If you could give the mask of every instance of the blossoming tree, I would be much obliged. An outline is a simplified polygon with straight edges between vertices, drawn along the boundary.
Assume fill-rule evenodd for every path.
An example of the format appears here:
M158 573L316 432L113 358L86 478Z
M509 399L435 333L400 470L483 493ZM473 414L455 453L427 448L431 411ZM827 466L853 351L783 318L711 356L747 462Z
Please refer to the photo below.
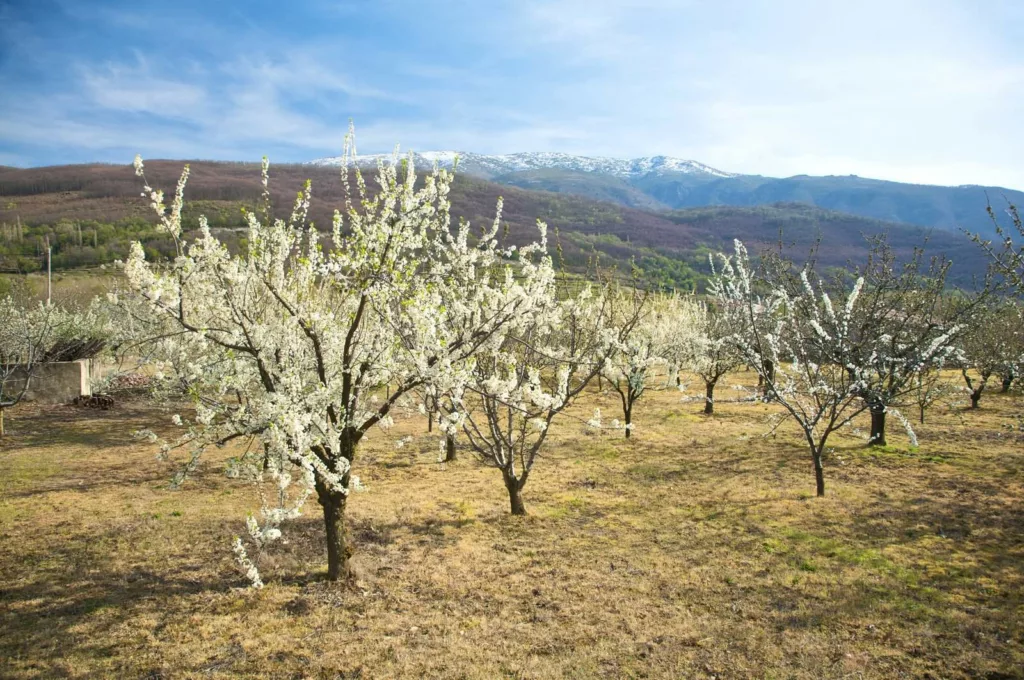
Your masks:
M919 371L915 375L912 382L912 400L918 411L918 422L924 425L926 417L926 411L938 403L946 401L952 401L952 397L958 392L957 387L943 377L942 372L945 367L943 361L937 361L933 366Z
M4 410L21 402L38 379L39 368L47 362L72 360L91 357L103 350L111 333L111 320L98 312L98 305L94 304L82 309L58 302L46 303L32 300L25 290L21 290L0 299L0 437L5 433Z
M991 258L994 270L1003 278L1005 286L1018 296L1024 295L1024 219L1021 215L1018 206L1009 203L1003 212L1009 220L1011 226L1005 226L991 205L986 208L998 237L996 241L987 240L976 234L972 235L973 240L978 243Z
M852 362L861 368L865 383L861 393L868 404L871 416L870 445L886 446L886 415L894 412L902 422L903 417L896 409L911 398L917 389L919 375L952 364L958 355L960 336L977 323L974 316L988 294L986 288L974 294L963 291L950 291L946 283L951 261L938 258L925 262L920 248L901 264L883 236L873 239L867 263L855 272L865 281L860 301L851 320Z
M693 295L682 295L673 293L656 297L651 300L653 332L658 354L665 364L666 372L666 387L681 388L682 380L679 371L691 366L700 341L696 334L697 301Z
M305 219L312 195L308 181L287 219L274 218L268 190L268 163L263 164L263 200L259 209L247 213L247 251L233 255L201 218L194 239L183 233L181 219L188 168L184 170L168 209L162 192L146 184L144 191L176 247L176 257L168 264L147 263L141 245L135 243L124 269L133 292L149 304L151 312L176 330L159 338L162 358L195 407L194 421L175 416L186 432L163 450L188 450L183 474L195 468L205 448L239 439L249 442L231 470L274 489L264 494L260 518L248 519L250 542L260 549L280 536L280 523L299 514L306 499L314 494L322 509L327 543L327 576L331 581L346 578L351 547L346 537L344 514L350 490L359 484L352 471L359 443L372 427L389 427L393 410L414 390L428 384L441 393L460 382L468 360L503 336L505 327L530 312L547 283L540 272L513 273L503 262L513 254L496 243L498 220L477 239L471 239L468 224L450 228L448 194L453 175L436 167L418 184L411 155L403 177L396 156L378 165L377 190L371 190L360 172L341 171L347 204L336 212L327 238ZM235 550L254 585L262 584L255 562L238 538ZM144 179L142 159L136 158L136 173Z
M709 281L709 292L716 303L742 310L745 317L742 329L732 338L744 361L762 380L767 398L779 404L800 429L811 455L818 497L825 494L823 458L830 435L869 407L862 394L867 384L868 369L854 362L858 354L854 350L856 330L852 324L865 281L860 277L851 288L843 292L846 301L838 308L831 300L839 291L828 291L809 265L796 274L786 262L766 257L759 273L754 271L745 247L737 240L734 255L721 258L721 265Z
M1017 206L1009 204L1004 211L1010 222L1010 226L1004 226L991 205L986 208L999 238L996 245L976 234L971 236L991 258L992 269L1001 279L1005 289L1020 300L1024 295L1024 221ZM1024 432L1024 415L1018 414L1018 429ZM1004 385L1009 389L1004 376Z
M687 366L702 379L705 387L705 397L704 414L709 415L714 414L714 391L719 380L726 374L742 365L744 358L733 339L744 330L744 316L745 308L719 299L696 303L692 312L692 348ZM712 259L713 271L715 267Z
M470 448L484 464L500 470L509 497L511 514L526 515L522 492L549 433L552 421L561 414L599 373L615 346L625 342L637 322L634 316L612 326L608 300L587 284L578 293L559 299L554 278L549 278L547 290L540 296L544 301L521 319L520 325L498 342L489 345L472 360L469 378L457 396L458 420ZM546 274L552 272L550 260L545 254L535 266Z
M635 327L625 338L611 347L600 373L619 397L622 405L625 437L630 439L633 428L633 408L649 387L649 374L656 365L664 362L661 356L658 329L660 324L666 322L664 310L651 304L646 295L634 287L628 290L617 289L608 294L610 305L611 322L621 324L635 318Z
M53 307L40 303L30 304L9 295L0 300L0 437L4 436L4 414L6 409L16 405L23 399L29 388L34 375L53 339L56 328L56 315Z
M966 387L972 409L979 408L982 396L990 380L995 376L1001 376L1004 382L1019 373L1019 368L1024 361L1024 316L1019 304L1012 301L1000 301L985 306L977 310L968 329L964 332L961 344L962 349L957 363Z

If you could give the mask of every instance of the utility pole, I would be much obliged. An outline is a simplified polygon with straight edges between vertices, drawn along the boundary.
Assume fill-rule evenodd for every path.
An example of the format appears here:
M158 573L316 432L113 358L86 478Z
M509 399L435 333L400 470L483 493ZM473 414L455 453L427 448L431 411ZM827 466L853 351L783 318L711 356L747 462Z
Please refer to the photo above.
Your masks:
M50 247L48 236L46 237L47 259L47 306L50 306L51 302L52 286L51 250L51 245Z

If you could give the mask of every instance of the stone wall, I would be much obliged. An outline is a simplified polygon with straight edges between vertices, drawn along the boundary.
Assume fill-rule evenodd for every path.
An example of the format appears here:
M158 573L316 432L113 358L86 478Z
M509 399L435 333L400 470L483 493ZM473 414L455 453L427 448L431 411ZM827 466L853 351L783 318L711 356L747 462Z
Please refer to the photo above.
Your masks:
M90 366L91 360L85 359L80 361L46 363L37 365L32 374L25 399L42 403L70 403L75 397L91 395ZM21 390L25 376L15 373L7 382L5 391L15 393Z

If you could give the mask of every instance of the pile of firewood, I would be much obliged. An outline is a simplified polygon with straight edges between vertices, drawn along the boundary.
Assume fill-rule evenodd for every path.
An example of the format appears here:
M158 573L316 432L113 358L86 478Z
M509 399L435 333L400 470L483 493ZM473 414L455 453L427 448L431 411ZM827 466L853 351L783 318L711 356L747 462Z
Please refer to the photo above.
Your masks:
M94 395L83 395L75 398L72 402L73 405L82 407L99 408L105 410L110 409L114 404L114 398L108 395L102 394Z

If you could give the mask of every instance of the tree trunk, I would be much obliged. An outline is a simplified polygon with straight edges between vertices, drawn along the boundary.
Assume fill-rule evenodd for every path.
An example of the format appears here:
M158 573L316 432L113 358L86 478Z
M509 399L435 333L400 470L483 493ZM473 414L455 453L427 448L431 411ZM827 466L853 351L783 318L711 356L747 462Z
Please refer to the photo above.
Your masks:
M446 451L444 462L454 462L457 458L456 445L454 436L448 434L445 441Z
M978 409L981 396L991 373L982 373L976 387L966 368L962 370L962 374L968 389L971 403L971 409Z
M5 433L4 424L4 407L0 405L0 437L3 437Z
M825 497L825 484L820 451L814 451L813 458L816 482L816 495L819 497Z
M774 385L776 370L773 361L765 359L762 363L762 369L763 371L762 382L758 384L763 387L765 400L769 401L774 398L770 391L774 389Z
M706 382L706 391L705 404L703 413L707 415L712 415L714 411L714 401L713 395L716 381Z
M347 533L344 514L347 495L330 489L318 481L315 486L318 493L318 499L323 509L327 547L328 565L327 580L332 581L346 580L350 576L349 559L352 551L347 539Z
M503 476L507 490L509 495L511 514L518 516L525 516L527 513L522 499L520 482L510 473L503 470Z
M884 405L879 404L870 406L871 422L871 431L869 444L872 446L887 446L885 433L886 417L886 411Z
M925 406L920 404L919 409L919 419L921 425L925 424Z
M625 438L628 439L631 437L631 417L632 405L629 405L625 410L625 429Z
M1012 374L1002 377L1001 388L1001 393L1008 393L1012 385L1015 376L1014 377Z
M434 416L434 408L437 402L433 400L427 395L426 400L426 413L428 420L428 433L432 433L433 424Z

